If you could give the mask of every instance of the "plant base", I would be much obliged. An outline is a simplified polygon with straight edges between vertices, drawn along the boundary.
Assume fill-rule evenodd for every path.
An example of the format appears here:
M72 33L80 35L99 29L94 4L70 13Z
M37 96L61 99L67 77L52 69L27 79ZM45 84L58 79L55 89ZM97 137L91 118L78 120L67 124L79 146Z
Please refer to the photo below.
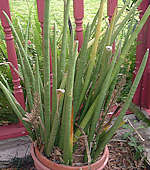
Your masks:
M84 170L88 170L90 168L87 166L77 167L62 165L64 164L58 164L48 159L40 153L37 147L36 148L32 142L31 147L31 154L34 161L35 166L37 169L38 170L82 170L80 169ZM102 170L106 165L108 161L109 155L109 151L107 146L106 146L103 154L101 158L90 166L91 170Z

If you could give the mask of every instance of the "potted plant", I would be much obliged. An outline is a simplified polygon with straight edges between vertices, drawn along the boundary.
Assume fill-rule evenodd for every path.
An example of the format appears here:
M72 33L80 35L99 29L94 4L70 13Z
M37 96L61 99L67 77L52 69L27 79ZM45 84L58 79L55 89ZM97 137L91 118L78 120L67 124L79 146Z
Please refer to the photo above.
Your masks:
M63 27L63 32L61 48L56 45L56 29L55 24L53 34L49 40L49 12L50 0L45 0L44 35L42 49L44 68L42 69L39 68L39 62L37 56L35 65L32 65L29 61L26 47L24 48L15 30L13 25L6 14L5 14L16 37L24 84L25 92L27 100L25 111L18 103L9 89L0 81L0 87L10 103L13 109L26 128L33 142L31 146L31 153L38 170L50 169L55 170L59 169L64 170L71 169L75 170L84 169L103 169L107 162L109 153L107 145L116 131L122 121L125 114L131 102L145 67L148 56L148 50L144 57L140 68L131 88L127 98L122 107L120 114L110 127L111 120L107 116L112 103L112 96L114 96L118 82L117 76L129 50L131 45L134 41L150 14L150 7L148 7L143 17L134 30L133 21L136 9L142 1L138 0L122 20L121 14L125 11L128 1L119 12L115 11L110 24L101 35L101 30L105 0L100 0L100 7L91 25L89 23L85 29L83 46L78 53L78 42L74 40L74 34L72 30L71 37L67 32L67 22L68 17L70 0L67 0L64 16L65 21ZM51 41L52 63L50 67L49 45ZM50 68L52 68L53 78L53 88L50 80ZM131 23L129 29L123 29L128 21ZM116 49L114 52L112 48L114 41Z

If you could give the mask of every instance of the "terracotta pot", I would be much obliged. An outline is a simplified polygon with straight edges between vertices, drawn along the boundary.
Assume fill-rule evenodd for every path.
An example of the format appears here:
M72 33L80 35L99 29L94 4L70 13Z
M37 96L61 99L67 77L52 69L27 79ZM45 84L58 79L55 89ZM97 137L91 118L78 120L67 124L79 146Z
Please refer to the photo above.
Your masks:
M58 164L48 159L40 153L37 147L34 147L34 144L31 144L31 154L34 161L35 166L37 169L38 170L82 170L80 169L84 170L88 170L88 166L77 167L62 165L64 164ZM109 151L107 146L106 146L103 154L100 160L96 161L95 163L91 164L91 170L102 170L106 165L108 161L109 155Z

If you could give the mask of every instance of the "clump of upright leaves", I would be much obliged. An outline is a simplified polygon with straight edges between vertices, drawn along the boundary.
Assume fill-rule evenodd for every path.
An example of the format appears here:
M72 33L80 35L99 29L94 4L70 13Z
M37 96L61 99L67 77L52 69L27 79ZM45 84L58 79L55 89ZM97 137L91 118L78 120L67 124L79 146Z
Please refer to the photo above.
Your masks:
M120 38L127 22L135 15L135 11L141 2L140 0L126 13L125 9L128 3L117 13L117 8L115 11L110 24L102 35L101 33L102 29L101 28L103 17L104 6L105 0L101 1L98 13L93 22L95 26L88 24L85 31L84 40L82 48L78 52L78 42L74 40L74 32L72 31L71 36L67 33L68 29L67 24L69 13L70 0L67 0L64 11L64 21L63 34L61 44L61 48L57 44L56 28L55 24L51 39L49 36L49 10L50 2L49 0L45 0L44 29L43 43L41 50L43 66L44 66L42 71L39 66L40 61L37 56L35 64L33 66L29 60L27 45L27 39L29 32L30 24L27 25L25 43L25 48L23 45L13 25L6 14L4 13L15 35L17 44L19 57L21 64L22 71L27 100L26 105L26 110L23 109L16 100L9 89L0 81L0 87L10 103L14 111L27 129L33 141L39 141L38 144L39 149L44 146L44 152L47 157L51 155L55 147L57 147L61 150L63 161L61 162L72 166L73 158L73 154L77 148L77 142L80 141L82 134L86 135L87 137L85 141L87 147L83 150L84 160L86 162L93 162L97 159L120 125L127 110L130 105L133 96L140 80L146 64L149 52L149 50L147 50L138 73L131 87L128 95L125 101L123 102L120 114L114 122L112 126L106 126L107 124L106 120L112 97L116 89L117 83L116 79L124 62L132 44L149 16L150 12L150 7L148 7L140 22L138 24L133 32L133 25L125 32L120 41ZM36 119L35 111L37 108L36 93L38 97L38 114ZM118 25L119 19L124 11L126 14L124 18ZM116 44L116 49L113 53L112 47L115 40ZM51 53L53 57L51 57L49 48L51 45ZM91 43L91 37L95 39ZM54 85L52 90L52 84Z

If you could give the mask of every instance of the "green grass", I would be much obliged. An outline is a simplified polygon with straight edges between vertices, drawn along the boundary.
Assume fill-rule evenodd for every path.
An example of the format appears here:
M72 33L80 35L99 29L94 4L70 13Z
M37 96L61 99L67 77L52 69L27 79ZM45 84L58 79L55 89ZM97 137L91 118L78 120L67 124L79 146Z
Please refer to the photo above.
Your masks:
M50 5L50 20L51 26L53 23L55 19L56 24L57 22L58 27L62 25L63 19L63 9L64 5L63 4L63 0L51 0ZM10 6L11 4L11 11L13 15L17 15L21 20L24 20L24 18L27 18L28 14L28 6L26 1L14 0L12 0ZM99 6L99 1L95 0L86 0L85 3L85 16L83 22L84 24L92 21L92 19L94 16ZM29 2L29 6L32 7L33 12L33 14L35 9L36 11L36 5L34 0L28 0ZM70 14L72 22L74 22L73 13L73 3L71 3Z
M32 8L33 14L36 9L36 4L34 0L26 0L27 1L19 0L12 0L11 2L10 0L11 11L13 15L17 15L19 18L24 20L25 17L27 20L28 12L28 5ZM50 23L53 24L54 20L58 25L62 25L63 19L63 0L51 0L50 3ZM99 6L100 0L84 0L84 16L83 23L85 26L88 22L91 23L93 18L97 11ZM73 11L73 1L72 1L70 10L70 14L72 22L74 22ZM119 0L118 7L122 6L123 3L122 0ZM107 11L105 7L105 16L107 15ZM26 2L28 1L28 3ZM106 5L105 6L106 8Z

